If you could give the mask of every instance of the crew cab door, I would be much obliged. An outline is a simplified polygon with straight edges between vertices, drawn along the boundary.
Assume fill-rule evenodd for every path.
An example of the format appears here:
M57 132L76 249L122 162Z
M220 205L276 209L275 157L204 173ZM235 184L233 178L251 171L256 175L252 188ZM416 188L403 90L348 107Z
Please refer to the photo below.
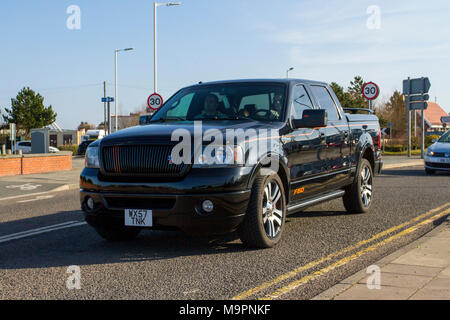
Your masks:
M326 149L325 138L322 129L298 128L287 134L282 137L283 147L288 158L288 163L290 170L290 200L294 202L307 198L323 191L323 185L320 181L321 177L326 171L325 153ZM307 86L302 84L297 84L292 89L292 97L290 109L290 119L302 119L303 111L309 109L313 109L314 105L311 98L311 93L307 90Z
M311 90L316 101L320 108L326 110L328 115L328 126L321 129L326 138L326 176L324 180L328 189L334 189L346 184L349 175L350 165L350 145L349 141L350 135L350 130L346 119L340 106L335 98L331 89L324 85L315 85L310 85Z

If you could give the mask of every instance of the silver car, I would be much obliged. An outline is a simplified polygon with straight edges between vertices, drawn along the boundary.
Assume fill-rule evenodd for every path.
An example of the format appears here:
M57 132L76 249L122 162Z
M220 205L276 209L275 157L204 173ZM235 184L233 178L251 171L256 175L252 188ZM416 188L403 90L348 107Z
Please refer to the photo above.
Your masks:
M446 171L450 171L450 130L441 136L441 138L433 142L436 142L428 148L425 157L425 170L427 174L433 174L439 170Z

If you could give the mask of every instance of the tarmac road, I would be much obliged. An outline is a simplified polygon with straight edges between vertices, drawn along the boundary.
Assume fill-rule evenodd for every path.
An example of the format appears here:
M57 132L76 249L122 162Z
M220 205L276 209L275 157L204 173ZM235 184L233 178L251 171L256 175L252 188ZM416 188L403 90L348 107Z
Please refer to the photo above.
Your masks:
M419 166L386 171L375 180L375 199L370 213L359 215L347 215L340 199L313 207L288 217L282 241L276 248L264 250L249 250L233 235L221 237L189 237L180 232L144 231L135 241L123 243L109 243L100 238L83 220L79 207L78 191L74 190L0 201L0 299L259 299L309 299L349 276L429 231L450 212L450 174L425 175L423 168ZM81 273L81 289L70 290L66 288L67 268L73 265L79 266ZM419 223L433 216L430 221L414 228Z

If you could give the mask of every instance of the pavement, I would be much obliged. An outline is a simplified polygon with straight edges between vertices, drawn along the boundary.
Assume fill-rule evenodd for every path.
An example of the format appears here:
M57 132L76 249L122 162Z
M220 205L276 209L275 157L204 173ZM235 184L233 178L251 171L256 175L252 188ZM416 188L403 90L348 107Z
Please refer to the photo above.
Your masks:
M421 238L353 275L313 298L313 300L450 300L450 218L448 217L442 224ZM374 280L375 273L380 274L378 280Z
M419 157L421 156L411 156L410 158L406 156L384 156L382 157L383 161L383 169L390 169L399 168L417 165L424 165L424 160Z
M385 264L378 261L419 239L425 239L448 222L441 223L450 213L450 203L448 197L450 191L449 174L441 173L432 176L426 175L422 165L386 169L374 181L375 195L371 210L366 214L353 215L346 212L340 199L323 203L287 217L283 237L277 247L264 250L254 250L244 247L235 234L215 237L191 237L176 231L143 231L135 241L120 243L108 243L84 222L79 202L79 193L77 189L45 193L37 196L29 194L20 197L0 200L0 299L234 299L238 300L267 299L311 299L376 263L381 269L381 286L388 286ZM66 286L71 266L78 266L81 273L81 289L72 290ZM62 172L53 177L58 183L75 182L67 177L74 173ZM395 261L395 265L414 265L413 261L403 262ZM436 273L441 278L445 274L443 265ZM351 284L357 283L368 274L364 274ZM403 165L395 158L392 164Z
M73 157L72 162L72 170L50 172L37 174L0 177L0 199L18 198L24 196L35 194L40 194L55 191L61 191L71 189L77 189L79 186L79 177L81 172L84 167L84 157Z

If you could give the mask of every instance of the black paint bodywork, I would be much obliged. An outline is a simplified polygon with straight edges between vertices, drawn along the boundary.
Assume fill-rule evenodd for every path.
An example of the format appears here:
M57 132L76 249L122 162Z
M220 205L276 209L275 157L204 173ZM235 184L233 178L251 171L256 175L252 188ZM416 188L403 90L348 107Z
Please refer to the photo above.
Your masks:
M271 156L275 156L280 160L278 173L283 182L288 207L346 187L354 181L359 161L363 156L370 161L376 174L382 170L381 154L376 142L380 139L378 119L372 115L346 115L328 84L313 81L292 79L284 80L239 80L223 82L244 83L280 83L285 85L288 98L285 105L284 120L277 122L264 122L235 120L203 121L203 131L213 128L222 130L231 129L267 128L275 130L278 134L270 137L278 148L273 148ZM260 170L262 161L269 154L260 154L256 165L229 168L195 168L191 166L178 177L155 177L149 178L136 176L118 177L105 175L102 164L100 169L85 168L80 175L80 201L87 221L92 225L101 224L106 220L123 225L124 209L153 209L154 228L177 228L189 233L224 233L236 229L244 218L250 197L253 182ZM309 88L310 84L326 86L332 95L340 116L340 120L328 121L327 127L293 129L291 115L292 101L292 89L299 84L304 85L313 101L315 110L321 108ZM193 123L186 121L179 122L157 123L126 129L104 138L99 142L100 158L102 148L106 146L132 145L150 143L171 144L171 133L180 127L193 132ZM211 200L215 206L214 210L210 215L201 210L201 202L207 199ZM86 196L92 197L95 202L95 210L89 210L86 205ZM198 84L204 86L209 84Z

